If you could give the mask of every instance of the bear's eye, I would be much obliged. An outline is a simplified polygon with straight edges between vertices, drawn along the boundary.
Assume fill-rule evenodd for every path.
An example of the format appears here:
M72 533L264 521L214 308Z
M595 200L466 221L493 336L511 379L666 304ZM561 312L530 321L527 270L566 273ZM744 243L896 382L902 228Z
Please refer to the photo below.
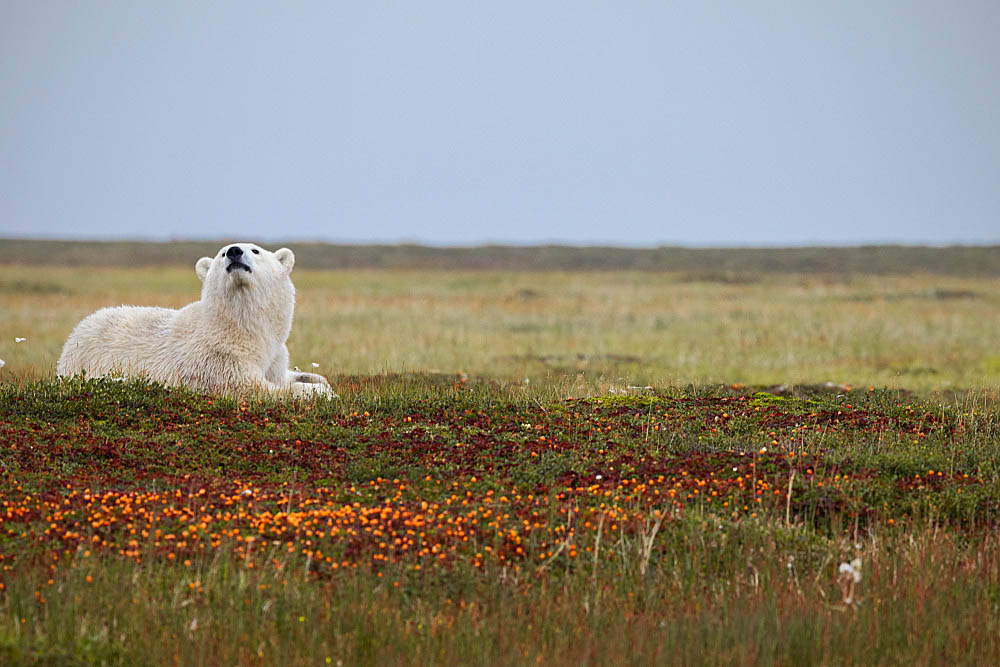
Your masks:
M252 252L255 254L259 254L259 250L255 249L252 249Z

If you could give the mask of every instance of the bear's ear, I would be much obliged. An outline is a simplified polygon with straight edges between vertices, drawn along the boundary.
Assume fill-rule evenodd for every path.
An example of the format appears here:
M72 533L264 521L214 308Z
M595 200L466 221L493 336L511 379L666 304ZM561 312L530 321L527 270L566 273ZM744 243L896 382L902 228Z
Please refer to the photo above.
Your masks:
M202 257L196 264L196 272L200 280L204 281L211 267L213 262L212 258L206 257Z
M293 252L287 248L281 248L275 252L275 257L279 263L283 265L290 274L295 262L295 257Z

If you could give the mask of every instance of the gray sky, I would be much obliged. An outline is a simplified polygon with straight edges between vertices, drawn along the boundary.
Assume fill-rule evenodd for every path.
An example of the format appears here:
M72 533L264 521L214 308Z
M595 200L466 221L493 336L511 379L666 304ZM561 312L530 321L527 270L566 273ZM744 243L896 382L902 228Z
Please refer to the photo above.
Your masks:
M1000 242L1000 2L898 0L818 2L433 2L145 2L0 0L0 236L371 240L469 244L486 241L696 245L897 242Z

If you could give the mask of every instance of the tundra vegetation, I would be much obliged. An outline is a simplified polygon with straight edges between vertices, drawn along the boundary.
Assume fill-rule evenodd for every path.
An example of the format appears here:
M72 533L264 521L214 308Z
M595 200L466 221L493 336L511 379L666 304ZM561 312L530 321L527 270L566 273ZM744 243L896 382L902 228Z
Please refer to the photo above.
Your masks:
M290 347L296 365L327 374L339 399L294 402L204 395L136 380L53 379L59 348L76 320L97 307L125 303L179 307L198 293L190 266L88 267L0 264L0 576L0 662L14 664L625 664L1000 663L1000 449L998 280L987 248L983 260L949 272L928 260L920 271L830 271L567 270L552 272L392 267L295 272L299 296Z

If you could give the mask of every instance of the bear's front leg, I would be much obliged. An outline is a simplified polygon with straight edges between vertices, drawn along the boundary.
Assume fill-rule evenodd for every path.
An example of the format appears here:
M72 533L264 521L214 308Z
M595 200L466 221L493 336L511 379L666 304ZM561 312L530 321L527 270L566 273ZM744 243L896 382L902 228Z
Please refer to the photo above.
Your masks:
M318 374L296 371L289 371L288 376L289 382L311 383L314 384L329 385L328 380L323 376Z
M331 398L336 398L337 396L333 391L328 384L313 383L305 382L293 382L289 385L291 395L296 398L307 398L315 396L319 396Z
M326 378L317 374L288 369L289 357L287 346L282 345L268 366L265 375L269 381L279 384L287 385L296 383L328 385Z

